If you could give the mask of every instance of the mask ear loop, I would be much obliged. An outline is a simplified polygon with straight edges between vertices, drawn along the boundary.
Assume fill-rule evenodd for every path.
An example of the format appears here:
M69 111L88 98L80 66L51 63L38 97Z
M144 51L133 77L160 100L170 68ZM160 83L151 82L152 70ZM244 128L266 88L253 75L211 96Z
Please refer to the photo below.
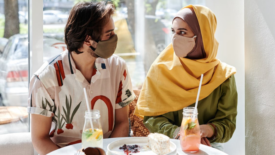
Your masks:
M196 35L191 38L196 38L197 36Z
M97 46L97 43L99 43L93 40L90 41L92 41L92 45L89 47L94 51L95 51Z
M94 52L96 49L94 47L90 46L90 47Z
M97 47L98 41L90 39L92 40L90 40L91 42L90 41L91 45L90 48L94 51L95 51ZM90 38L92 37L90 36L89 36Z
M92 49L94 56L95 57L99 57L95 52L95 51L97 47L98 41L92 40L91 39L92 43L91 46L88 46Z

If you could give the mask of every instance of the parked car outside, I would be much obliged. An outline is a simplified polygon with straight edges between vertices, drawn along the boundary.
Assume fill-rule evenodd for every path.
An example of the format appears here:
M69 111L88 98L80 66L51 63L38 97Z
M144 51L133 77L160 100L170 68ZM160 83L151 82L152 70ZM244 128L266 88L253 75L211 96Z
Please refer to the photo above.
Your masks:
M156 9L155 15L161 18L161 19L165 18L165 10L161 8L157 8L159 9Z
M178 11L173 9L168 9L158 8L155 13L157 17L161 18L162 19L166 19L170 20L175 17L175 16Z
M28 14L26 12L20 11L18 12L19 22L20 23L27 24L28 22ZM5 20L5 15L4 14L0 14L0 21L1 19L3 23Z
M8 39L6 38L0 38L0 54L3 53L4 48L8 41Z
M0 60L0 105L13 106L27 106L28 100L28 40L27 35L22 34L18 34L11 37L10 38L1 55ZM61 53L66 47L65 43L61 41L52 38L44 37L43 54L44 61L52 57Z
M44 24L54 24L58 23L59 24L63 24L67 22L68 18L69 15L67 14L65 14L58 10L45 10L47 11L43 11L43 20Z

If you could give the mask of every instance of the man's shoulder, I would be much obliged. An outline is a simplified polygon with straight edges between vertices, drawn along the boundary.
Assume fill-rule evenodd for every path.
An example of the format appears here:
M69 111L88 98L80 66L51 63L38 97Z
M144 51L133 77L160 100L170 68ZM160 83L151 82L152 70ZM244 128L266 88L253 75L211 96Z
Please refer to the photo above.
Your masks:
M57 75L57 71L60 72L61 64L62 66L62 70L64 67L63 68L64 61L62 62L63 59L66 54L65 52L62 53L57 55L51 58L44 62L44 64L34 73L37 78L41 81L46 88L54 86L58 86Z
M126 64L125 60L120 57L119 56L114 54L115 55L113 55L109 58L107 60L108 63L115 66L125 66Z
M62 59L62 55L60 54L57 55L49 59L45 62L43 64L34 74L40 77L46 74L47 74L51 73L52 72L50 71L55 69L54 66L55 63Z

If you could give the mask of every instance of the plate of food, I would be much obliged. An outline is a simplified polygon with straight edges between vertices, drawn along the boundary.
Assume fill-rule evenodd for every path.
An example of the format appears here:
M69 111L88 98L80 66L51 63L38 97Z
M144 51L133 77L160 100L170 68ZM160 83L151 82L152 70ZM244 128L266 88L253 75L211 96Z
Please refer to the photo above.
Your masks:
M154 133L152 133L147 136L149 137L135 137L123 139L110 143L107 147L107 155L176 155L177 153L177 149L176 145L172 142L171 143L170 138L162 134Z

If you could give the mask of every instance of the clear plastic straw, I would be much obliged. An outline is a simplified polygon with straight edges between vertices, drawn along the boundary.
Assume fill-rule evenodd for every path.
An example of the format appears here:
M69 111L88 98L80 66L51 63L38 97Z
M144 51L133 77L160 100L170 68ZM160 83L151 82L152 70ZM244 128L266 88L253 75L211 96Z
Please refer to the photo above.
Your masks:
M89 106L88 102L89 104L86 90L86 88L82 89L84 90L84 93L86 101L87 109L90 115L92 114L90 109ZM94 130L93 124L91 118L92 117L89 117L90 125L91 123L92 133Z
M200 95L201 87L203 79L203 74L201 74L200 82L198 91L197 95L196 102L193 114L193 120L195 120L195 115L196 115L198 110L197 109L199 97Z

